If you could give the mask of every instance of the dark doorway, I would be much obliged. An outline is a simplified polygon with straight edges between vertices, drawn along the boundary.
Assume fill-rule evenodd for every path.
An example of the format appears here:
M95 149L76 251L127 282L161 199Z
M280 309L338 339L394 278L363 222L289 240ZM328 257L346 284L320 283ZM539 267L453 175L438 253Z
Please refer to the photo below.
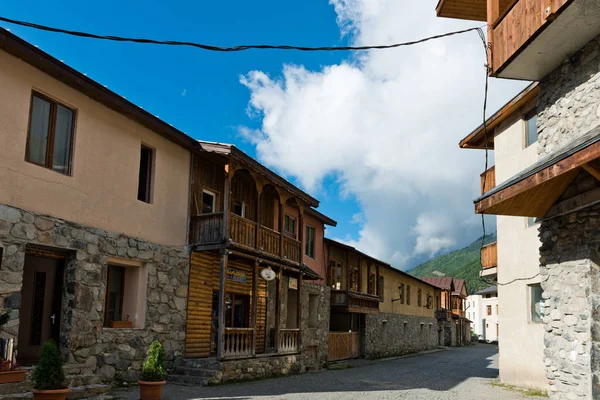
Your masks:
M54 257L50 255L44 256L27 253L25 259L22 293L22 301L20 311L20 319L18 343L18 360L20 364L25 365L35 364L38 360L41 346L47 341L52 339L59 343L60 323L60 313L61 309L64 260L61 256Z

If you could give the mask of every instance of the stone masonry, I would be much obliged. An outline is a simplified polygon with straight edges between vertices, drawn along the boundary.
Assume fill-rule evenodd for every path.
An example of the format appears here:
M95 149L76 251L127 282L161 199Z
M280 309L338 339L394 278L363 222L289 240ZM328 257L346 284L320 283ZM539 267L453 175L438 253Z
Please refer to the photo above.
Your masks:
M11 320L0 333L2 337L18 337L20 303L26 250L29 246L66 253L60 334L60 346L64 358L67 363L84 365L90 370L100 373L107 380L138 381L140 367L150 343L154 340L161 340L166 350L168 367L180 362L184 353L189 257L183 248L177 248L150 243L143 240L15 208L0 204L0 245L3 249L3 256L0 268L0 299L3 308L12 310ZM146 315L144 329L115 329L103 327L108 261L109 256L141 262L148 270Z
M600 124L600 37L597 37L540 82L540 92L537 105L539 138L538 143L538 153L543 156L553 153L561 147L587 132Z
M543 221L540 230L541 243L540 258L543 294L543 313L546 333L544 338L546 375L551 388L551 399L577 399L598 398L600 394L600 354L597 347L600 342L600 269L600 203L572 213ZM581 172L562 195L561 201L599 187L597 180L585 172Z
M365 354L367 358L379 358L402 355L436 348L438 344L438 321L432 317L423 317L389 313L379 313L377 314L367 314L365 325Z

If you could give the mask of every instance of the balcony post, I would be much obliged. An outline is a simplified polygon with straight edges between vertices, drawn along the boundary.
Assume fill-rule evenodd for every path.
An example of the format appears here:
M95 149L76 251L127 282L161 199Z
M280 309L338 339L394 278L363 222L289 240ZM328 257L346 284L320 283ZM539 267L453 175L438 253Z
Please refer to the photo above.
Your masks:
M262 187L259 189L257 184L257 195L256 216L255 238L254 248L258 250L260 249L260 243L259 239L261 220L261 201Z
M346 293L349 293L350 289L350 268L349 259L350 261L349 251L346 251L345 265L346 277Z
M281 312L280 310L281 306L280 301L281 303L282 276L282 272L280 268L277 274L276 283L276 299L275 322L275 352L279 354L280 342L280 322Z
M234 172L232 170L231 165L229 165L229 171L227 171L224 182L223 205L223 240L226 244L229 238L229 221L230 217L229 214L230 204L229 206L230 198L230 194L232 177Z
M298 233L298 238L300 242L300 248L299 261L302 265L305 252L305 240L304 213L304 209L301 202L297 200L296 202L298 206L299 210Z
M228 261L228 255L226 250L223 249L220 262L220 286L219 295L218 336L218 340L217 359L222 361L224 349L223 348L224 344L225 324L225 303L226 281L226 272Z
M258 274L259 266L258 258L256 259L253 266L252 297L252 320L251 322L253 330L252 333L252 356L254 357L256 354L256 326L257 308L258 310L257 303Z
M361 292L362 294L362 263L363 259L362 254L360 257L359 255L358 272L358 292Z
M300 272L298 279L297 295L298 299L297 306L297 323L298 333L297 352L301 352L301 343L302 331L301 327L302 317L302 290L303 276Z
M279 240L280 240L279 256L282 258L284 253L283 250L283 243L284 221L284 207L283 200L280 194L279 211L279 230L280 236Z
M374 283L375 289L375 293L373 293L377 296L379 296L379 281L380 273L379 264L376 264L376 278ZM383 291L383 288L382 289Z

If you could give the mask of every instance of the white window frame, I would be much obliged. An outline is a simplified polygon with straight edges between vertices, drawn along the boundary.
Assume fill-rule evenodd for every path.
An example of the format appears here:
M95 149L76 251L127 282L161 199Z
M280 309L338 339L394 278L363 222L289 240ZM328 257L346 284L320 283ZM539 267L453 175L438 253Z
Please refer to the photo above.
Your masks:
M203 195L205 193L210 195L213 197L212 206L212 213L215 213L216 211L216 197L217 199L216 193L206 189L203 189L202 191ZM202 204L204 204L203 198L202 200L201 198ZM202 209L201 211L203 211Z

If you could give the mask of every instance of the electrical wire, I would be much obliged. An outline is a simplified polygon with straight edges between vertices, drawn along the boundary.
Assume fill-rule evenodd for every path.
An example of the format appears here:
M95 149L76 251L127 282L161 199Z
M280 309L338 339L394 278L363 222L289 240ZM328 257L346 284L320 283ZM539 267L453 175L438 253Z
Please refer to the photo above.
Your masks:
M47 26L24 21L16 20L0 16L0 21L34 29L80 37L112 41L174 46L186 46L198 48L203 50L221 52L236 52L254 49L309 51L352 51L389 49L414 45L434 40L461 34L482 29L479 27L475 27L462 30L449 32L420 39L413 41L383 45L347 46L324 46L312 47L308 46L276 45L261 44L253 45L218 46L186 41L159 40L144 38L136 38L107 35L102 35Z
M477 31L483 43L486 57L485 72L485 84L483 108L483 125L485 149L485 171L488 171L489 155L487 121L486 115L487 113L487 106L489 86L489 74L491 71L491 67L489 64L489 46L486 40L485 35L482 29L478 27ZM482 213L481 216L483 235L481 240L480 255L480 280L489 285L506 286L518 281L527 281L535 278L540 274L538 273L531 277L527 278L516 278L510 281L504 283L489 281L481 274L483 272L482 251L485 245L486 233L485 218L485 214ZM487 178L487 173L484 173L483 178L483 187L485 190Z

